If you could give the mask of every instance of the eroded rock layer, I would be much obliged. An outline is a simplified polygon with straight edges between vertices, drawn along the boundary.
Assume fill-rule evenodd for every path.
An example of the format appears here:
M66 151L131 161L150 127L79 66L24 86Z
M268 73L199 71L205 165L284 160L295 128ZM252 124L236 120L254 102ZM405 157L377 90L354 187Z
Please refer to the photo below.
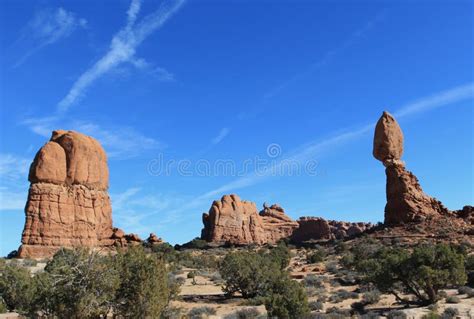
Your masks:
M114 242L112 238L112 211L108 191L108 174L107 158L105 152L101 146L95 139L73 131L54 131L50 141L39 150L30 168L29 179L31 184L25 209L26 221L22 236L22 244L19 251L19 256L33 258L50 256L61 247L100 247L111 246Z

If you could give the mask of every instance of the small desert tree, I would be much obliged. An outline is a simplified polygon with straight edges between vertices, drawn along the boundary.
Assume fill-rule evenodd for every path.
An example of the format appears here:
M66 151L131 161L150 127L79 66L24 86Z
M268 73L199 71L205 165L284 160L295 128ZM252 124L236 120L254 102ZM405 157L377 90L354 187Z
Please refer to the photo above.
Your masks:
M163 261L153 254L147 255L142 247L132 247L116 255L117 267L121 277L120 285L117 291L116 300L117 304L114 312L127 318L139 318L158 317L168 303L169 298L168 279L167 270Z
M119 277L110 257L101 255L96 252L91 252L85 249L78 248L74 249L60 249L45 267L45 272L34 276L35 289L34 307L43 312L51 314L61 318L88 318L106 316L112 307L116 289L119 283Z
M0 299L7 309L11 310L15 310L21 313L27 312L29 308L29 303L34 294L34 289L32 283L30 271L24 267L14 264L7 265L3 260L0 264Z
M412 294L417 298L419 303L427 304L436 302L438 298L438 293L439 289L452 285L461 285L465 283L466 279L466 275L464 267L464 258L462 254L458 253L450 246L443 244L436 245L421 245L414 248L413 253L401 248L391 249L384 248L375 252L364 260L357 262L356 267L358 271L364 274L366 280L373 283L380 291L391 293L400 301L407 303L411 302L399 296L401 292L407 292Z

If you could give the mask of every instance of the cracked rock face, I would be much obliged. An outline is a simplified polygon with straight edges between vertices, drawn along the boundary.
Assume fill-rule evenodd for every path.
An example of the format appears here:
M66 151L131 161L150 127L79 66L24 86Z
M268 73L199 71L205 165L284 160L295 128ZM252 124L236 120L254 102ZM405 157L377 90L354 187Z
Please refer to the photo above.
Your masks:
M88 136L72 131L54 131L50 141L39 150L30 168L29 176L30 186L28 198L25 209L26 221L22 236L22 245L19 251L19 257L40 258L50 256L56 252L60 247L73 247L77 246L92 247L102 247L112 245L112 211L108 191L108 174L107 158L105 152L98 141Z

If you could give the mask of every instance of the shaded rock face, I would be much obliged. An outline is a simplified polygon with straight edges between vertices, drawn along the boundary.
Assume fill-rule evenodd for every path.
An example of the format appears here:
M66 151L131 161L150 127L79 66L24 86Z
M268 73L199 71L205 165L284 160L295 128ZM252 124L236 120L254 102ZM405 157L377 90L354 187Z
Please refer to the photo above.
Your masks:
M26 221L22 236L22 245L19 251L19 256L34 258L52 256L61 246L68 247L80 246L87 247L101 247L113 245L112 232L112 213L108 189L108 174L107 158L105 152L101 146L95 139L73 131L54 131L50 141L39 150L30 168L29 176L30 186L28 198L25 209Z
M279 205L265 206L263 210L259 213L254 202L242 201L236 194L222 196L221 201L214 201L211 208L208 213L203 214L203 221L204 227L201 234L201 238L209 242L220 244L226 243L240 245L274 243L283 238L289 237L298 224L290 219Z
M422 189L415 175L406 169L404 164L401 160L403 149L403 135L400 127L392 115L385 111L377 123L375 130L373 154L375 158L383 162L386 169L387 182L386 187L386 191L387 203L385 207L385 223L391 225L410 222L417 222L425 220L429 216L434 216L440 214L450 214L449 210L444 207L441 202L425 194Z
M336 239L343 239L359 235L374 226L370 223L365 223L361 222L355 223L339 221L328 220L318 217L301 217L298 221L298 228L293 233L290 240L295 243L300 243L313 240Z

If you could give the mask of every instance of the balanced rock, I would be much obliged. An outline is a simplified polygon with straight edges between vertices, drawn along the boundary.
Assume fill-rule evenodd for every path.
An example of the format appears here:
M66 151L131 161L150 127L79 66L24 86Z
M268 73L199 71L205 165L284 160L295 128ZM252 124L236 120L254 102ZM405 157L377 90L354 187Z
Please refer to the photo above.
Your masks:
M373 156L384 163L388 160L400 160L403 153L403 134L400 127L397 122L391 114L385 111L384 110L383 114L376 124L373 147Z
M434 216L440 214L450 214L450 212L437 200L425 194L422 189L415 175L406 169L404 163L400 160L403 152L403 134L398 124L392 115L385 111L377 123L375 130L373 154L375 158L383 162L386 169L387 182L386 185L386 191L387 203L385 207L385 224L397 224L411 222L418 222L423 220L430 216Z
M30 167L29 178L30 183L29 193L25 209L26 221L22 236L22 244L19 250L19 256L34 258L51 256L61 247L101 247L113 245L112 232L112 212L108 190L108 173L107 158L105 152L99 143L95 139L73 131L54 131L50 141L40 149Z
M209 242L217 244L223 244L225 243L239 245L275 243L281 239L289 237L298 224L289 218L281 207L275 204L269 207L265 205L263 210L259 213L254 202L242 201L236 194L222 196L221 201L214 201L208 213L203 213L203 221L204 227L201 234L201 238Z

